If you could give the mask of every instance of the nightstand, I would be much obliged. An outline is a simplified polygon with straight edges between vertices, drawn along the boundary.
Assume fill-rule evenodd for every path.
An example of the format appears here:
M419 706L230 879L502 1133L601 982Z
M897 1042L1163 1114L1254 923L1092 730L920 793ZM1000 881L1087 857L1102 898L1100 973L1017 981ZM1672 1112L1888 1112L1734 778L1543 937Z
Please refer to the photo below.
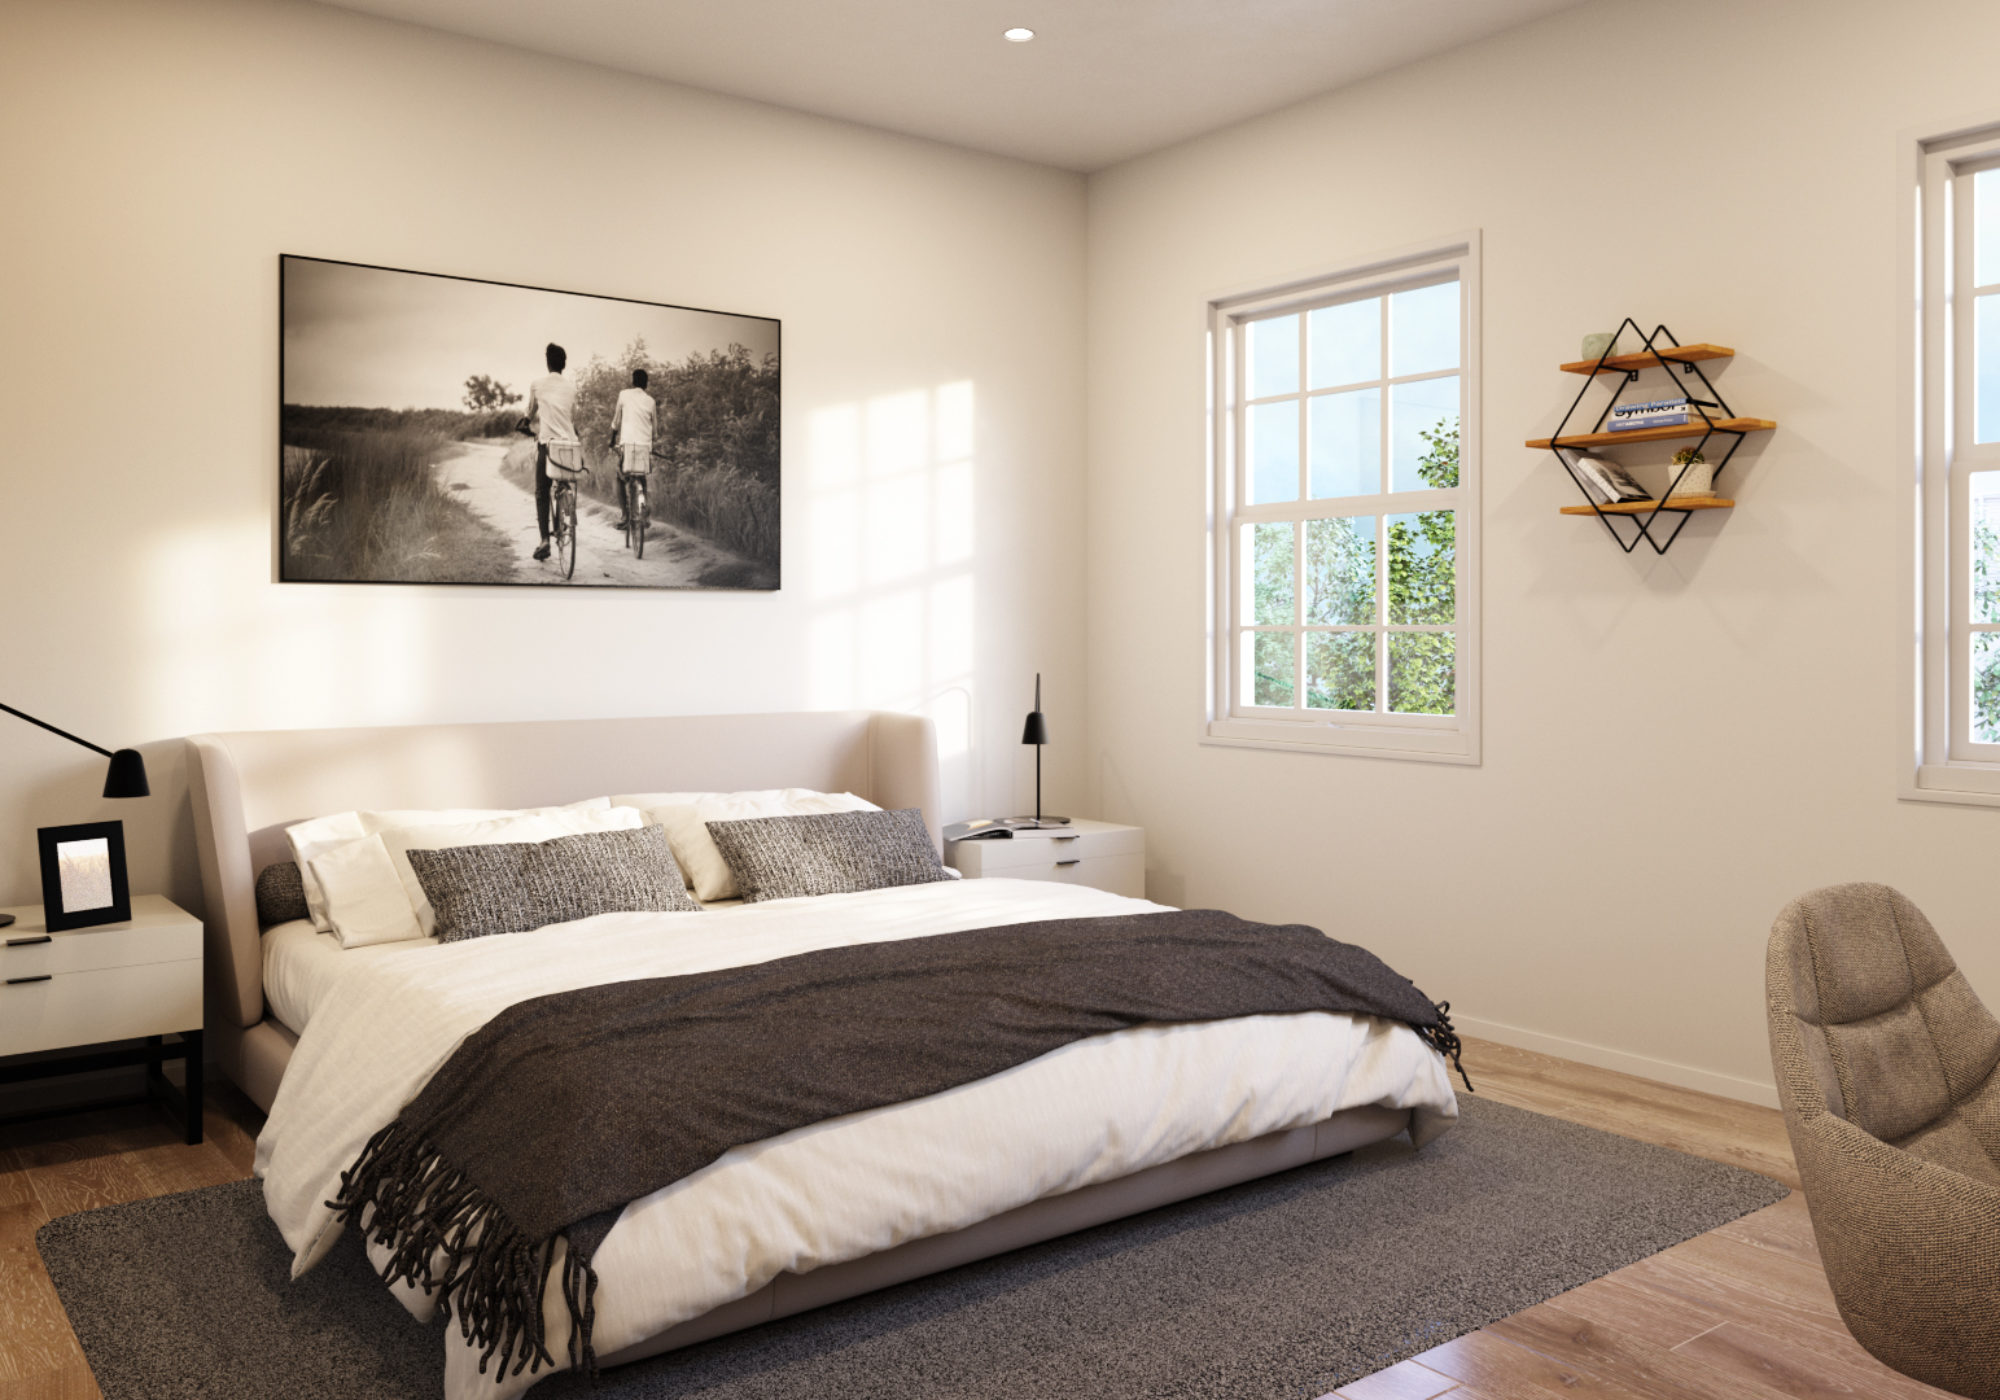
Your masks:
M134 895L131 921L49 933L41 905L12 908L18 922L0 930L0 1058L73 1049L79 1053L16 1061L0 1059L0 1085L136 1064L146 1066L149 1096L162 1097L181 1111L189 1145L202 1140L203 927L200 921L159 895ZM173 1058L185 1061L186 1093L177 1093L162 1072L162 1063ZM144 1046L108 1047L106 1043L141 1039Z
M962 840L947 843L945 860L967 878L1002 878L1040 880L1089 885L1128 897L1143 898L1145 882L1144 828L1078 818L1064 827L1015 832L1011 838Z

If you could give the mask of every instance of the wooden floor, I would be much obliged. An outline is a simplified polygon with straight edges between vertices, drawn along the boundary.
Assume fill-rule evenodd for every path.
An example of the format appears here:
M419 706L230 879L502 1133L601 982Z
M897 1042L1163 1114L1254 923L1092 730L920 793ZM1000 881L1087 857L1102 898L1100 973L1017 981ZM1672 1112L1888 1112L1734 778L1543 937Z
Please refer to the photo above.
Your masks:
M1795 1187L1795 1195L1753 1214L1340 1389L1336 1400L1551 1400L1557 1396L1618 1400L1953 1400L1949 1393L1910 1380L1880 1364L1853 1340L1837 1314L1818 1256L1780 1115L1770 1110L1468 1038L1465 1056L1479 1092L1494 1099L1761 1172Z
M1336 1400L1514 1400L1877 1400L1952 1400L1945 1393L1906 1379L1874 1362L1848 1335L1834 1310L1800 1196L1794 1197L1339 1390ZM0 1129L0 1400L95 1400L99 1396L33 1245L36 1228L58 1215L247 1177L261 1114L225 1084L210 1097L205 1144L188 1148L162 1113L143 1107L109 1110ZM1763 1172L1797 1186L1792 1160L1777 1112L1470 1039L1465 1054L1479 1092L1496 1100Z
M103 1110L0 1128L0 1400L98 1400L99 1393L36 1251L33 1236L42 1223L60 1215L237 1180L250 1175L261 1111L218 1076L210 1075L203 1144L185 1146L179 1126L160 1109L143 1106Z

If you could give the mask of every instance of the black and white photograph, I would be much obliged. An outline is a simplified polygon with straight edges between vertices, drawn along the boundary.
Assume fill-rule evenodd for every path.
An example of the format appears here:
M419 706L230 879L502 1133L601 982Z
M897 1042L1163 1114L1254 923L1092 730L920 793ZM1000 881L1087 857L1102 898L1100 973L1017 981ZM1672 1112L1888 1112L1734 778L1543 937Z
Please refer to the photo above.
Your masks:
M286 255L281 262L281 471L278 530L279 577L287 583L410 583L774 590L780 583L780 323L775 319Z
M114 821L41 828L38 832L46 929L57 932L129 920L130 898L122 823Z
M99 837L67 843L58 848L59 889L64 906L74 911L105 909L113 903L109 847L106 838Z

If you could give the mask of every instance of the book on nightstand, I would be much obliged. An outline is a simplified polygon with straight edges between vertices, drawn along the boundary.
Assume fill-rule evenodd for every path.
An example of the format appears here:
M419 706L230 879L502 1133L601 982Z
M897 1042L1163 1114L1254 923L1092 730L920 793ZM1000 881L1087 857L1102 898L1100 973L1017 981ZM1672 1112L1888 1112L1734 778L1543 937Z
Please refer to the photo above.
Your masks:
M977 819L945 825L942 834L946 842L970 840L1009 839L1020 833L1061 832L1071 826L1070 817L1045 816L1040 819L1029 817L990 819Z
M1016 819L978 819L948 824L943 829L943 839L948 842L966 840L1011 839L1017 830L1040 830L1034 818Z

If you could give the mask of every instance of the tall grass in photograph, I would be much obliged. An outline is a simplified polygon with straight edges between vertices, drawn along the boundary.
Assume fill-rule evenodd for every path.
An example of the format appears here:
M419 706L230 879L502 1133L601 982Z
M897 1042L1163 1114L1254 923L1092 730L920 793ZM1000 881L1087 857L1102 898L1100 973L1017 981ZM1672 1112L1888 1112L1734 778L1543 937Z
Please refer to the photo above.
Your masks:
M591 497L616 505L617 462L607 449L614 402L635 369L646 368L657 415L653 472L649 484L650 516L677 525L775 571L779 560L779 369L775 355L756 359L743 346L693 355L676 365L652 359L642 339L633 341L615 362L596 358L579 374L575 420L592 472L582 490Z
M504 415L287 406L283 414L281 542L285 578L304 581L499 582L512 578L513 565L505 542L463 504L436 485L432 466L461 438L485 435Z
M777 490L729 464L680 459L657 457L648 481L649 518L677 525L755 561L774 564L778 556L780 514ZM581 482L581 494L618 508L618 453L586 449L586 461L592 474Z

